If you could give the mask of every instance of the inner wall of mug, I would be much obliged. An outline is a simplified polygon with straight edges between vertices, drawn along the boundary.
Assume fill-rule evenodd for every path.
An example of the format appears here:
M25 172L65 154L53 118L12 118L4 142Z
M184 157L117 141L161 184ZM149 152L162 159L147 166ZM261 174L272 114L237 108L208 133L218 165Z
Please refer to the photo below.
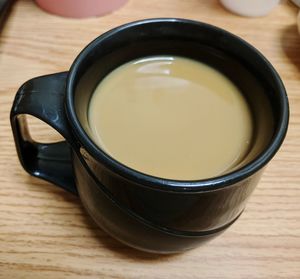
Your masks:
M119 66L132 60L148 56L163 55L173 55L186 57L203 62L213 67L221 72L234 82L245 97L252 111L254 130L251 146L246 156L232 169L227 170L226 173L230 172L243 166L255 159L267 146L275 132L276 115L276 98L271 85L268 81L263 79L259 72L252 68L247 66L245 62L234 55L209 44L195 39L187 40L180 38L181 34L177 34L179 38L173 38L170 41L167 36L162 35L154 38L150 37L146 40L137 40L133 42L134 38L132 34L129 38L123 37L123 43L118 42L118 35L116 34L115 41L109 38L107 44L99 45L99 49L94 49L94 53L85 61L86 67L81 68L79 81L76 86L75 97L75 109L80 122L87 135L91 135L88 119L88 111L90 99L94 90L104 77L113 70ZM107 46L107 51L102 50Z

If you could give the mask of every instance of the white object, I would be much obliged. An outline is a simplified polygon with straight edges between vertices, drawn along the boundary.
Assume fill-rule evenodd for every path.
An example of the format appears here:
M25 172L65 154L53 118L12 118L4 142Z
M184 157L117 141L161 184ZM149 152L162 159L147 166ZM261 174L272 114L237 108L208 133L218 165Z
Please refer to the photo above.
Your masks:
M300 0L291 0L293 3L299 7L300 7Z
M220 0L220 1L224 6L226 8L232 12L244 16L253 17L257 17L267 15L273 8L279 4L280 0Z

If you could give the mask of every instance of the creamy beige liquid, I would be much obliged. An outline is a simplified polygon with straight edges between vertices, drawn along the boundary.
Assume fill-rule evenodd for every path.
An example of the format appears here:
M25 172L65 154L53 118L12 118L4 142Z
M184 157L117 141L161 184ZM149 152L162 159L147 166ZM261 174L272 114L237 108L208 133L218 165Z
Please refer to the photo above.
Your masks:
M237 165L245 156L248 151L253 131L251 113L246 101L237 88L228 78L210 66L187 58L170 56L156 56L136 60L123 65L109 74L100 82L91 99L88 114L91 137L95 143L113 158L127 166L144 173L163 178L182 180L194 180L212 177L222 174Z

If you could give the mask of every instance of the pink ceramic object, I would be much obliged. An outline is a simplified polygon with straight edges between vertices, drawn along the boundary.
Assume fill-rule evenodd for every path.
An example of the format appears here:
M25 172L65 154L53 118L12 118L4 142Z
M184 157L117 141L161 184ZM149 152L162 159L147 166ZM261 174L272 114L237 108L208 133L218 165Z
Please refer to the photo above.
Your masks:
M86 17L97 16L105 14L113 11L121 6L127 2L127 0L36 0L36 3L43 9L51 13L56 14L61 16L70 17L81 18Z

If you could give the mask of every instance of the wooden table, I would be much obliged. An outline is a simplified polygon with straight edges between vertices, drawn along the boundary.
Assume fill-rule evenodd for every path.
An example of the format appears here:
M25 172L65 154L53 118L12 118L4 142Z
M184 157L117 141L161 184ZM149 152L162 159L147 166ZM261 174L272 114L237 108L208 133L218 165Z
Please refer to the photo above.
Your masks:
M300 38L297 32L296 19L297 9L284 0L269 16L256 19L239 17L231 14L223 9L216 0L130 0L128 4L118 11L104 17L79 20L62 18L47 14L36 7L32 1L25 0L17 2L1 35L0 44L0 241L0 278L185 278L258 278L273 279L277 278L300 279L300 90ZM16 90L24 81L36 76L67 70L75 57L84 46L101 33L118 25L146 17L182 17L203 21L222 27L244 38L258 48L274 65L282 77L287 89L290 100L291 112L290 128L284 145L267 169L264 175L241 218L231 228L218 238L202 247L183 254L172 256L159 256L143 253L127 247L113 239L96 226L86 214L77 198L50 184L29 176L22 169L17 158L9 122L9 113ZM38 139L57 140L57 135L38 121L31 121L33 125L33 132Z

